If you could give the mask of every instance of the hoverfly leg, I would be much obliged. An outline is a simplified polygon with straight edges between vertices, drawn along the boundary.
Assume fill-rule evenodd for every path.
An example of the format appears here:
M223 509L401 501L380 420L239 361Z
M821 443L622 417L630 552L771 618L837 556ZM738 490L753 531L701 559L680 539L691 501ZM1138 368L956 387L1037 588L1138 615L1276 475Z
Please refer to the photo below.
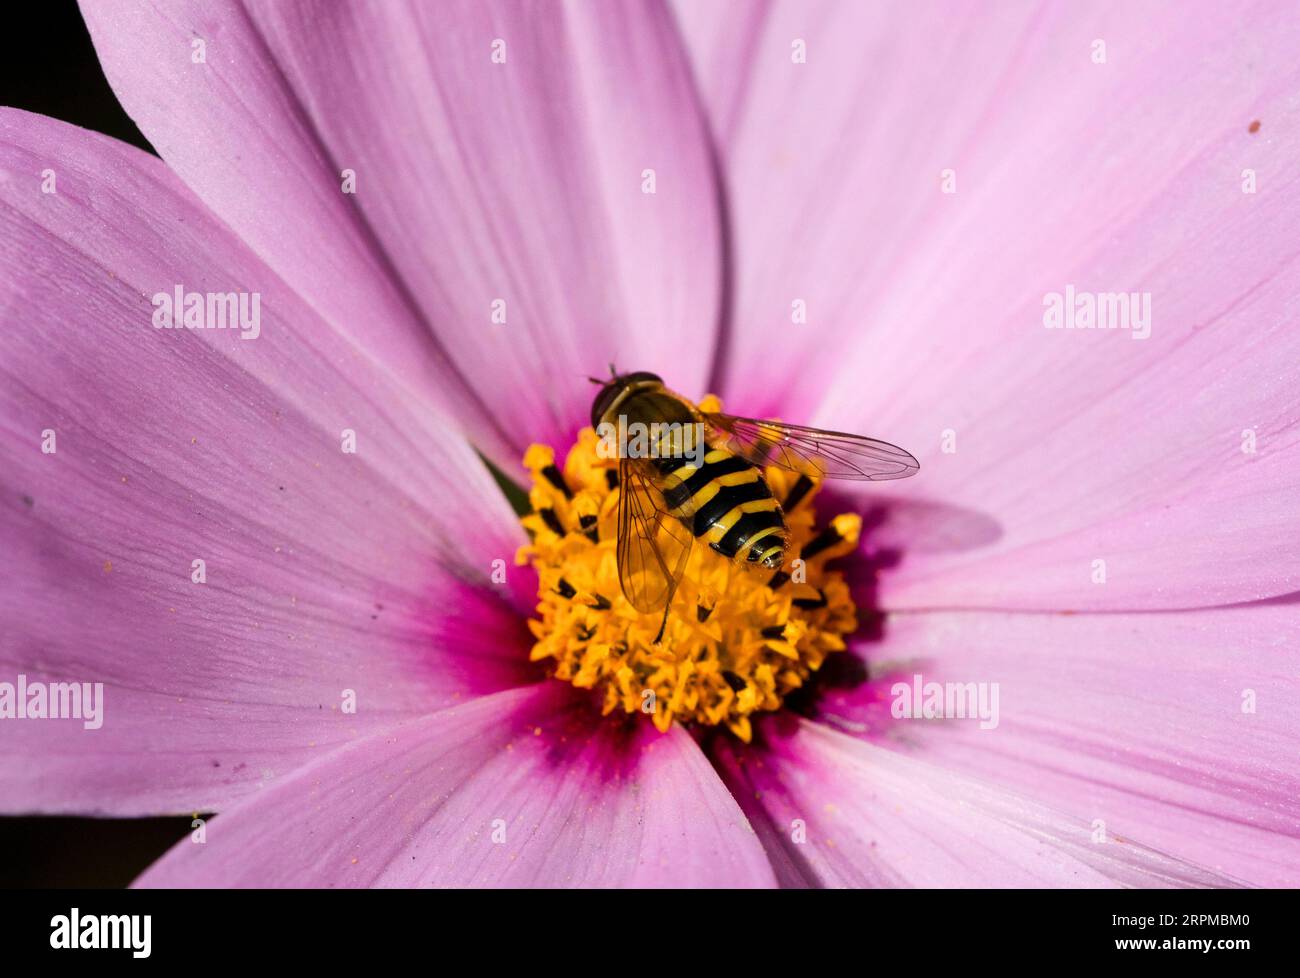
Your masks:
M671 600L666 604L660 628L652 644L659 645L664 635L671 608Z

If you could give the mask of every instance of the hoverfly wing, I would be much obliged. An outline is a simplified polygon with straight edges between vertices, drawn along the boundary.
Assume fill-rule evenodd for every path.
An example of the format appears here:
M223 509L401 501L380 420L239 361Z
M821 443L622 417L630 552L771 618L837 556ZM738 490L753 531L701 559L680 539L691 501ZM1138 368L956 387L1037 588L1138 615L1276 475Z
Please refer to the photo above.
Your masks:
M650 481L643 468L645 462L635 459L623 459L620 464L620 493L618 516L617 564L621 587L628 601L642 614L666 611L685 569L694 539L689 529L669 515L661 493Z
M708 442L741 457L759 467L774 465L814 478L877 481L907 478L919 471L919 463L910 453L892 444L872 438L773 421L744 418L718 413L703 413Z

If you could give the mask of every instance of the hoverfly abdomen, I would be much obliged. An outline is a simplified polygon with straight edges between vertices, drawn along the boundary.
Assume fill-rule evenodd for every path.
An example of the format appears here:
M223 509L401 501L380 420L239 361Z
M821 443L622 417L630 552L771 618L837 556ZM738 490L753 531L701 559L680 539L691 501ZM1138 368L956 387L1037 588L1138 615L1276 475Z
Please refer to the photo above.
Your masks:
M716 497L703 507L696 516L695 527L698 536L706 539L712 549L728 558L777 570L783 564L786 529L781 508L757 470L751 467L753 481L721 488Z
M753 469L748 463L736 456L724 452L722 458L715 458L719 453L715 452L706 457L704 465L697 469L689 465L684 458L660 460L659 471L664 476L676 476L676 482L666 487L664 493L666 505L674 515L686 504L696 499L696 503L692 508L697 509L717 488L714 481L723 476L738 474Z
M661 458L657 467L662 477L660 484L669 514L686 524L695 537L702 539L715 551L729 559L738 559L772 568L779 567L783 559L786 530L781 510L760 471L747 461L722 449L712 449L704 456L703 464L697 467L684 458Z

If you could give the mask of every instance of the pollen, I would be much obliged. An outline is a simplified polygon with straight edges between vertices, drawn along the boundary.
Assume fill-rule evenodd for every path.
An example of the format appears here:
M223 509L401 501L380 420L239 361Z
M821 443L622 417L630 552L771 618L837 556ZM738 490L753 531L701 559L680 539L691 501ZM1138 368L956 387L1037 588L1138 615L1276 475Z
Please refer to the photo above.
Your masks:
M773 466L763 473L775 497L783 503L789 535L784 566L779 570L738 565L697 540L673 599L665 630L656 644L663 614L640 614L623 596L617 569L618 459L601 458L593 429L580 431L561 468L551 447L532 445L523 460L531 475L530 512L521 519L531 541L517 552L516 563L535 567L539 581L538 602L529 626L535 639L530 658L545 665L555 678L596 692L606 716L617 710L646 716L663 732L674 723L726 727L742 741L750 741L752 714L778 709L787 695L805 685L830 654L845 650L845 638L858 628L857 613L842 573L827 566L857 547L862 522L856 514L844 514L819 527L814 504L819 487L813 479ZM716 398L709 398L705 410L718 410Z

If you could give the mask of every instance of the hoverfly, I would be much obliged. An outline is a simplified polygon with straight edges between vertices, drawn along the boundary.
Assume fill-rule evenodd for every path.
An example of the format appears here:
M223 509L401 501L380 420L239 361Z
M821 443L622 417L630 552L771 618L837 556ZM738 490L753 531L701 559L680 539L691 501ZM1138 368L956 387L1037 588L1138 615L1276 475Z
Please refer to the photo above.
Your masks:
M610 381L591 380L602 387L592 405L592 426L599 432L649 431L638 451L630 451L620 436L617 565L622 591L632 606L645 615L663 610L664 619L655 642L662 638L671 603L697 537L722 556L747 567L779 570L784 563L787 532L782 509L764 479L764 466L779 466L811 479L888 480L910 477L920 469L912 454L887 442L861 436L700 410L694 403L666 388L658 375L642 371L617 375L611 366Z

